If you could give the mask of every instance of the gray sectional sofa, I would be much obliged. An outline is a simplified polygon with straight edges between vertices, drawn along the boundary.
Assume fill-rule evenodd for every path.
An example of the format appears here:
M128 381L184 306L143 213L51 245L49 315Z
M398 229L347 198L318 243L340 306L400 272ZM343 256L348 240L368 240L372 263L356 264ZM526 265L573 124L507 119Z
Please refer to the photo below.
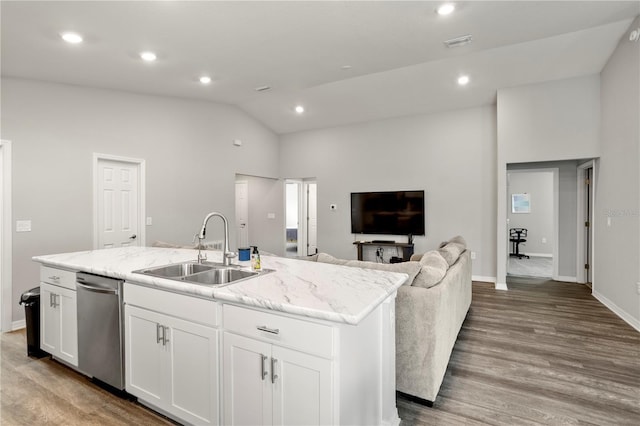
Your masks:
M396 390L429 404L435 401L444 377L452 350L471 303L471 258L464 239L458 236L445 243L438 249L419 255L413 255L410 262L390 264L337 259L329 255L321 253L314 257L316 261L356 267L379 269L408 273L409 277L406 283L398 289L396 303Z

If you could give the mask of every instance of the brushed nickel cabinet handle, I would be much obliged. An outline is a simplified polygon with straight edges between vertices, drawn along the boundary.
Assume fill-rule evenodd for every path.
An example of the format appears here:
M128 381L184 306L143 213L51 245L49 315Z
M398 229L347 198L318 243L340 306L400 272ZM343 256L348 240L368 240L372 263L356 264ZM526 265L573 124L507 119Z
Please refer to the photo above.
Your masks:
M261 360L261 379L264 381L265 378L268 374L267 370L266 372L265 361L266 361L268 357L266 355L262 354L260 354Z
M273 329L269 328L265 325L263 326L257 326L256 328L261 331L267 332L273 334L279 334L279 329Z
M271 361L271 378L272 384L275 384L276 379L279 377L276 373L276 365L278 361L276 358L272 358Z
M160 329L161 325L158 323L156 323L156 339L158 344L160 343L161 339L160 333Z

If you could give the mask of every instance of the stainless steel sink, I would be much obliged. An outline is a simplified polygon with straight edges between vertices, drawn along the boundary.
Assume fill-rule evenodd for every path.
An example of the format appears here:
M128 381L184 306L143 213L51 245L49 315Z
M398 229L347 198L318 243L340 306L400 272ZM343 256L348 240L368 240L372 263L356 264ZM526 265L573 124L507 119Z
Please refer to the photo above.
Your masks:
M174 280L210 286L221 286L253 277L265 273L272 272L271 270L251 271L244 270L234 266L224 266L219 264L209 263L199 263L191 261L132 271L135 273Z
M258 275L258 272L247 271L233 268L215 268L208 271L184 277L184 281L209 285L219 285L226 284L240 280Z
M165 278L171 278L182 277L202 272L211 270L214 266L196 263L194 262L190 262L186 263L182 263L166 265L158 267L141 270L134 272Z

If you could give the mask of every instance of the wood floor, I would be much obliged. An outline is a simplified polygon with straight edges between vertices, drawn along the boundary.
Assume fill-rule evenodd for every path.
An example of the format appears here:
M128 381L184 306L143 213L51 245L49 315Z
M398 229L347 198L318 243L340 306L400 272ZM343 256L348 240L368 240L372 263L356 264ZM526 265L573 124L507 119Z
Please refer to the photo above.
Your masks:
M594 299L586 287L575 284L513 279L509 291L495 291L492 284L474 283L472 307L458 339L439 395L433 407L429 408L399 397L397 402L402 425L513 425L552 424L640 425L640 334ZM26 425L163 425L171 423L136 403L113 396L71 370L46 358L38 360L27 357L24 331L2 334L0 358L0 422L1 426Z
M492 284L474 283L472 307L456 343L444 382L432 409L398 398L398 407L403 426L414 425L468 425L481 424L504 425L561 425L584 424L607 425L640 425L640 334L593 298L586 286L573 283L548 282L513 278L508 291L495 291Z

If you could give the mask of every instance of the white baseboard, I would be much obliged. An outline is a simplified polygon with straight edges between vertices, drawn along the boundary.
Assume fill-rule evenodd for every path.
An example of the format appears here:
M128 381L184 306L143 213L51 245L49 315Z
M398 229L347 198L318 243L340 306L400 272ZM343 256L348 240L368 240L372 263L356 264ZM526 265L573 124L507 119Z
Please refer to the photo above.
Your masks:
M473 275L472 277L472 281L487 282L494 283L494 285L496 281L496 277L492 277L484 276Z
M496 282L495 285L495 289L498 290L508 290L507 284L505 283L500 283Z
M610 310L630 325L635 329L640 332L640 320L633 317L619 307L614 303L604 296L596 291L591 294Z
M564 276L558 276L552 278L556 281L566 282L577 283L577 279L576 277Z
M525 252L527 253L522 253L529 256L538 257L552 258L553 256L552 254L546 253L535 253Z
M14 321L12 322L12 326L11 331L15 331L26 327L26 320L24 319L16 321Z

